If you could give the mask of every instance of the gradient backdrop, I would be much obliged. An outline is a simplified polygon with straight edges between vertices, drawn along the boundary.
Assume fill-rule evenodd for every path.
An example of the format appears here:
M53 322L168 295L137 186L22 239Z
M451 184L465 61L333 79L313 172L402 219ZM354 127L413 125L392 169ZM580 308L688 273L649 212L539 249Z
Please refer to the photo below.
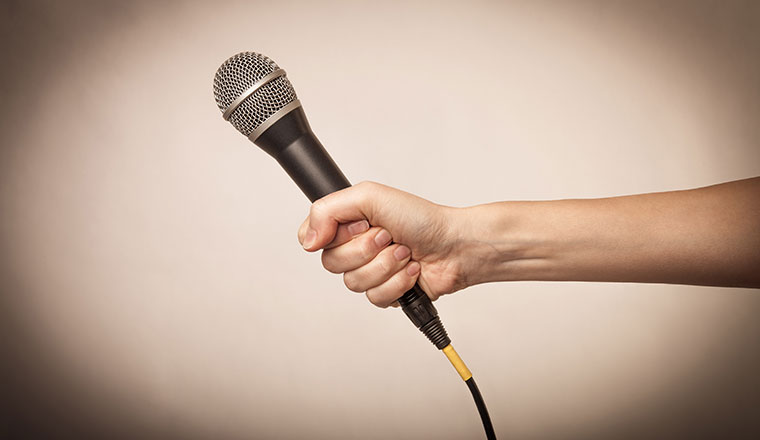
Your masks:
M287 70L317 134L352 181L376 180L445 204L462 206L497 200L610 196L696 187L760 174L760 10L757 2L278 2L77 2L5 0L0 7L2 120L0 128L0 311L2 430L19 438L350 439L482 438L482 427L470 395L452 367L397 310L379 310L343 287L341 278L322 270L318 256L303 253L295 237L309 204L283 171L222 119L212 97L212 78L218 66L236 51L253 50L268 54ZM476 286L436 302L456 346L476 376L501 439L601 439L703 437L748 438L760 435L760 290L660 285L522 282Z

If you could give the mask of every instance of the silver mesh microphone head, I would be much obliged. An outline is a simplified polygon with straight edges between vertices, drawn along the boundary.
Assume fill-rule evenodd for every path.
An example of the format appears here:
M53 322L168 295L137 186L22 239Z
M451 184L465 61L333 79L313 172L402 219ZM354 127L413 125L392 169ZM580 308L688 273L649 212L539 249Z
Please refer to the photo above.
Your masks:
M283 114L301 105L292 86L285 75L285 71L279 68L275 62L264 55L253 52L242 52L231 57L220 66L215 75L213 87L216 102L225 119L229 120L236 129L253 141Z

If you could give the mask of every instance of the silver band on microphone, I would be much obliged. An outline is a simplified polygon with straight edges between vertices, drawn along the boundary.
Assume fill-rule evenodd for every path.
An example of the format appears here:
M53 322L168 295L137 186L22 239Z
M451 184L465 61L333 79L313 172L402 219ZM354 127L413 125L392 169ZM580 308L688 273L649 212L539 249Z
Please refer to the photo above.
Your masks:
M295 99L273 114L262 123L256 129L252 131L248 138L251 142L255 142L256 139L265 131L285 115L291 111L301 106L300 100Z
M223 112L223 118L228 121L230 116L239 105L256 91L272 80L281 76L285 76L286 74L285 70L281 69L277 69L262 78L245 91L230 104L228 108Z

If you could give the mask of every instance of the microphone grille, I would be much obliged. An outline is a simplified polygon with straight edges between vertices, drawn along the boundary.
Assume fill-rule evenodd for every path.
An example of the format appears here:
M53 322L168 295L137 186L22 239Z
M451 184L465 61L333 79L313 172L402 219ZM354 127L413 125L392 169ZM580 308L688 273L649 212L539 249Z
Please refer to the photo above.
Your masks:
M231 57L220 66L216 73L213 86L215 99L220 111L224 112L233 102L256 83L267 75L279 69L276 63L264 55L253 52L242 52ZM248 137L257 128L276 112L297 99L296 93L288 79L283 75L270 81L258 89L241 103L229 116L229 120L238 131Z

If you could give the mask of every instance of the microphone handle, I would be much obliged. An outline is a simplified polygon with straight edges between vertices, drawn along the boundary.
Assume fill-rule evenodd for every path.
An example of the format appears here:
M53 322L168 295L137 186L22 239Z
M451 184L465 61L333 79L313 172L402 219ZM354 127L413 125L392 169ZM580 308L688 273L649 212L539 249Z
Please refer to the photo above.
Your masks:
M301 106L283 116L256 139L255 143L276 159L312 203L328 194L351 186L351 184L311 130ZM438 312L430 299L416 282L398 301L402 309L416 327L421 330L438 349L442 349L451 343L450 339L438 316Z

